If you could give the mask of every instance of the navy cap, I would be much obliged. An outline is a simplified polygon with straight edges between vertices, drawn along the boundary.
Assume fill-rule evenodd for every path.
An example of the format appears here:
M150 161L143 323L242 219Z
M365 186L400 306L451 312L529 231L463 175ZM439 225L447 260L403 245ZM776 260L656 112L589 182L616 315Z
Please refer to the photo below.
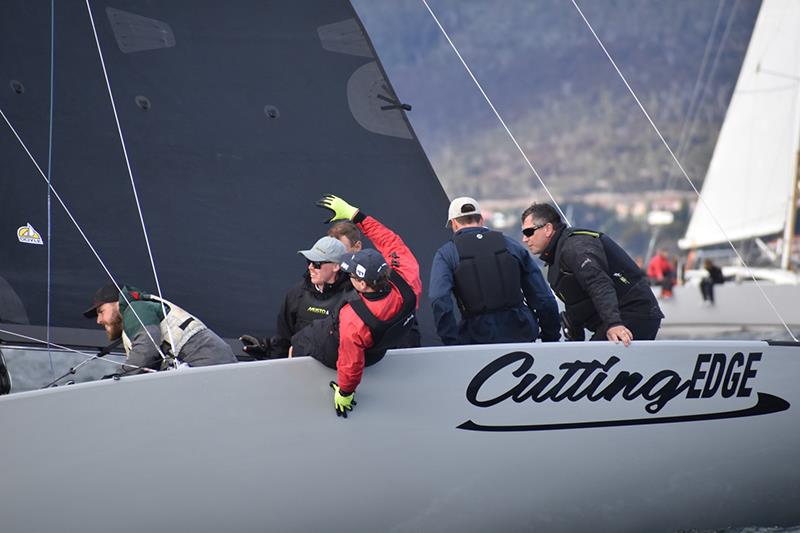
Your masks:
M383 256L376 249L364 249L344 259L341 264L341 269L353 277L370 282L374 282L380 279L388 276L389 268Z
M118 302L120 293L116 286L113 284L108 284L98 289L95 294L92 301L92 306L83 313L86 318L93 318L97 316L97 308L106 303Z

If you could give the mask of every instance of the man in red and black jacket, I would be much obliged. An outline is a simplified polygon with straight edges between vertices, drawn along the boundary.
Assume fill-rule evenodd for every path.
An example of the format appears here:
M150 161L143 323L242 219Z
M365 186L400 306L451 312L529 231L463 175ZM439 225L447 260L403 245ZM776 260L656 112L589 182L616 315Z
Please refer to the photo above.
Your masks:
M339 336L338 359L336 363L338 381L330 384L334 391L334 405L337 415L347 417L347 410L352 410L354 393L361 380L364 367L373 364L381 359L388 348L397 343L410 330L422 290L418 263L413 254L400 237L375 219L364 214L340 198L328 194L316 204L333 212L330 221L342 219L352 220L378 249L365 249L348 256L342 261L341 269L350 275L350 280L359 297L344 305L339 314Z

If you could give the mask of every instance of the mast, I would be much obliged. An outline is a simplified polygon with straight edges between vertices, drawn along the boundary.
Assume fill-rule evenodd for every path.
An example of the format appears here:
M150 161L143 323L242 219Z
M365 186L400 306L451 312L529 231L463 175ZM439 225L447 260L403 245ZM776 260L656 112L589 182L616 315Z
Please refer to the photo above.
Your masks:
M796 161L794 178L790 194L789 203L787 211L787 219L784 231L783 240L783 247L781 259L781 268L784 270L791 270L791 260L792 242L794 237L795 231L797 212L797 197L798 183L800 180L800 149L798 149L796 155Z
M794 133L793 146L795 153L795 165L787 210L786 222L784 230L782 255L781 260L781 269L786 270L791 270L791 258L792 242L794 238L797 214L797 197L798 183L800 180L800 87L796 87L795 92L795 98ZM795 77L795 83L800 85L800 81Z

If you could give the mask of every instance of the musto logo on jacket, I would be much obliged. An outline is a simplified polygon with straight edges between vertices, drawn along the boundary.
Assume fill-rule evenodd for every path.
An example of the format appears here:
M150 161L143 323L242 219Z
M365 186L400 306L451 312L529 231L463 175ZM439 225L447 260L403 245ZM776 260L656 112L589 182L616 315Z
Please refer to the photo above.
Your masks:
M789 403L776 395L753 391L762 357L762 352L701 353L696 356L692 369L666 369L648 372L632 371L623 367L620 358L612 355L602 360L577 360L561 363L555 372L537 370L534 356L526 352L518 351L505 354L492 361L474 375L466 388L466 397L469 403L481 409L481 421L469 420L459 425L459 429L479 431L535 431L687 422L764 415L789 409Z

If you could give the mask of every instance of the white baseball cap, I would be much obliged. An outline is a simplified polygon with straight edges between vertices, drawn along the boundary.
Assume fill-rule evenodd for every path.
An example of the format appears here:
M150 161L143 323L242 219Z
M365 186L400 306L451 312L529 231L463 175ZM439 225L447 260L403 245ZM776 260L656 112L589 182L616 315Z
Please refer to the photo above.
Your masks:
M458 197L451 202L448 211L448 219L446 223L446 227L450 227L451 221L456 218L469 215L481 215L480 207L477 201L470 197Z

